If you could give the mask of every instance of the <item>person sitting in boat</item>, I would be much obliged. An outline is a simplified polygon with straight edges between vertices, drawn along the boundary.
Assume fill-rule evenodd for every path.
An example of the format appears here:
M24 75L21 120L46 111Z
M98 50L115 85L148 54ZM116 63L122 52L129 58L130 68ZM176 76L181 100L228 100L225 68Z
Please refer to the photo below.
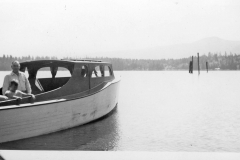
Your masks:
M86 77L87 75L87 71L85 66L82 66L81 75L82 77Z
M18 82L16 80L12 80L10 83L9 89L5 92L5 96L6 96L10 99L20 99L24 96L31 96L34 100L35 98L36 97L32 94L28 94L21 91L17 90L18 86Z
M17 80L19 82L18 89L19 90L25 93L30 94L31 92L31 87L29 82L24 73L19 71L20 69L20 63L17 61L13 61L11 67L12 68L12 72L9 74L5 76L3 84L2 93L4 96L6 91L7 91L11 81L13 80Z

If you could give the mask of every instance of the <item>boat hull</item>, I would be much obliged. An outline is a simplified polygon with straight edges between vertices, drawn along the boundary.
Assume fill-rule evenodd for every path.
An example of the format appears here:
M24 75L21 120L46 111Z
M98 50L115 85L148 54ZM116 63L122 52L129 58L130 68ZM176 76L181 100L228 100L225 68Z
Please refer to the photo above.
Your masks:
M37 103L17 106L15 107L11 106L6 108L0 108L0 143L21 139L32 137L54 132L81 125L90 122L99 118L107 114L113 110L118 103L119 83L121 81L109 82L105 87L100 90L80 98L70 99L63 99L55 100L44 103Z

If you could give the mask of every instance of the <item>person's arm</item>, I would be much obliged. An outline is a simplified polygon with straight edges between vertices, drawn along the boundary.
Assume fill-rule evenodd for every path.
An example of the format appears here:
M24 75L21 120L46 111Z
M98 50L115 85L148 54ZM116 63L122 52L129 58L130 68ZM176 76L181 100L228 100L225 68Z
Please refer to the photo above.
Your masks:
M12 98L10 96L10 92L8 90L3 94L9 98Z
M7 74L4 79L2 91L2 94L5 95L5 93L8 89L9 85L9 77Z
M5 97L6 96L10 99L21 99L21 97L16 96L12 95L10 91L8 89L5 93Z
M34 95L30 93L26 93L19 91L22 95L23 96L25 97L30 96L34 99L35 99L35 96Z
M13 96L14 99L22 99L22 98L17 96Z
M28 79L25 75L24 73L25 83L26 89L28 94L31 94L32 90L31 91L31 86Z

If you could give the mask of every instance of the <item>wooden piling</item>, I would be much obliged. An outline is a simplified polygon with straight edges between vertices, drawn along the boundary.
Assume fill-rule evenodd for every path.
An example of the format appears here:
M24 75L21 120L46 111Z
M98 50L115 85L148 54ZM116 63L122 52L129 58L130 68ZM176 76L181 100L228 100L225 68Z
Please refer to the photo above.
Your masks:
M199 57L199 53L197 53L198 59L198 74L200 74L200 70Z
M193 74L193 55L192 57L192 69L191 70Z
M192 73L193 66L192 65L192 61L190 61L189 64L189 73Z
M189 73L191 73L191 60L189 63Z
M208 62L206 62L206 68L208 74Z

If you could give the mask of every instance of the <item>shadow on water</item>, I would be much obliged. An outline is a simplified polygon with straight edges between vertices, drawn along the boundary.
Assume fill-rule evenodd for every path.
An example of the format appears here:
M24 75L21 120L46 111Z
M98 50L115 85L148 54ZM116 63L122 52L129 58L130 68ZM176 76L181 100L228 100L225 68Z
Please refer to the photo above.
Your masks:
M0 154L0 160L4 160L4 159Z
M65 130L45 135L30 138L8 142L0 144L0 149L29 150L97 150L101 151L106 150L114 150L114 148L117 144L119 137L118 133L117 106L115 109L105 116L99 119L84 125Z

